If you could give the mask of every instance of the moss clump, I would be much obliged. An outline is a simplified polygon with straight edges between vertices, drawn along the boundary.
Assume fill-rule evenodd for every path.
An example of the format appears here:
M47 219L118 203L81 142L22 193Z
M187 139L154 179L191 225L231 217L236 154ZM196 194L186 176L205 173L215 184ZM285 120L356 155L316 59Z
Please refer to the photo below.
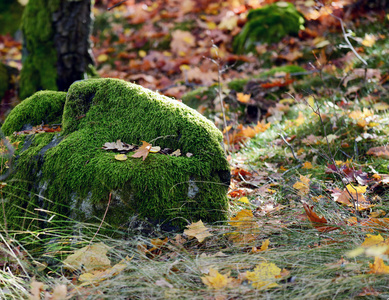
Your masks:
M229 181L229 167L221 146L222 134L211 122L193 110L181 103L143 88L137 85L114 79L91 79L74 83L69 89L63 114L63 131L61 135L48 133L39 134L25 138L19 137L13 138L22 140L16 160L16 171L12 176L12 181L3 192L11 195L4 201L8 223L20 226L22 222L17 219L25 212L32 212L38 207L85 221L92 221L95 217L102 218L111 192L112 199L105 221L116 226L126 223L134 214L157 221L171 221L175 225L184 226L187 221L217 221L226 219L227 201L226 194ZM191 157L182 156L176 157L150 153L146 160L131 158L132 153L128 154L129 159L123 162L114 159L115 154L101 149L105 142L112 142L118 139L131 144L141 144L142 139L162 148L180 149L182 153L193 153ZM20 122L7 120L9 128L16 128ZM33 103L39 104L39 99Z
M8 72L4 64L0 63L0 102L4 95L7 90L8 90L9 84L9 77Z
M57 55L54 44L54 34L52 24L52 13L58 9L58 0L37 0L33 1L29 1L24 10L22 20L22 29L25 39L25 45L27 52L27 57L23 57L23 67L21 71L20 86L20 98L24 99L39 90L57 90L57 71L56 69Z
M257 9L251 10L247 17L248 20L240 33L235 38L233 42L234 51L239 54L254 51L256 43L260 42L269 43L277 42L287 35L294 34L298 34L304 23L304 18L296 9L294 5L286 2L279 2Z
M23 127L38 125L44 123L44 124L61 123L62 119L62 113L66 98L66 92L40 91L26 99L12 110L5 121L1 129L2 129L5 135L10 135L14 132L23 130Z

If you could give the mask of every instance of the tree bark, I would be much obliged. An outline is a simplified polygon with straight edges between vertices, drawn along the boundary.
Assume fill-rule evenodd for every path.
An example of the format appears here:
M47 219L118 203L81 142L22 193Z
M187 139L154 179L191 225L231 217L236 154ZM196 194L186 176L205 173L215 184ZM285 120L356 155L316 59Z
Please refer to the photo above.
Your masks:
M55 90L66 91L74 81L84 79L89 68L94 63L91 51L90 35L92 25L91 0L33 0L28 3L24 11L22 21L22 29L24 37L23 66L21 73L20 86L20 98L23 99L30 96L38 90Z

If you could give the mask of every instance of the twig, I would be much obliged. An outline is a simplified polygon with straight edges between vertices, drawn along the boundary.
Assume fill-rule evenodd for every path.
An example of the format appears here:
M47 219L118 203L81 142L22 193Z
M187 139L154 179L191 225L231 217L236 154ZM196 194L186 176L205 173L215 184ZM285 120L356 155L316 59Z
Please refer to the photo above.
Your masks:
M121 5L123 3L129 0L122 0L124 1L120 1L120 2L115 4L112 6L106 9L108 10L108 11L116 7Z
M292 154L296 161L297 160L301 165L302 163L302 161L295 155L293 147L289 144L281 133L279 134L282 139L287 145L290 148L292 152Z
M110 205L111 199L111 197L112 193L109 194L109 199L104 215L98 228L96 232L90 242L89 245L90 246L97 235L104 221Z

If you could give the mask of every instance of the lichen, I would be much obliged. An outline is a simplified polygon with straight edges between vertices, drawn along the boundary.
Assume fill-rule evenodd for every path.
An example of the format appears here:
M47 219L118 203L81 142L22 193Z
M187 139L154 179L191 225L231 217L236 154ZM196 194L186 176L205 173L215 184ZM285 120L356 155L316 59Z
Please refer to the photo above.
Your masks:
M18 198L9 197L6 207L7 217L15 222L22 211L31 212L38 207L64 215L69 215L71 205L73 216L83 221L88 221L87 216L92 211L93 218L102 218L107 205L110 193L112 193L111 202L105 221L110 224L118 226L124 224L134 214L157 221L170 221L177 226L184 226L189 221L201 220L211 222L225 220L228 205L226 194L229 177L229 167L221 145L222 134L211 122L192 109L179 102L153 92L137 85L114 79L91 79L73 83L68 92L62 120L63 130L59 144L50 148L46 147L57 136L50 133L44 133L33 136L31 145L27 150L19 151L16 160L16 171L4 192L10 195L17 194ZM193 153L191 157L182 156L178 157L150 153L146 160L131 158L132 152L128 154L129 160L122 162L114 159L115 154L101 149L103 143L118 140L131 144L141 144L142 139L162 148L180 149L182 153ZM49 182L42 198L37 197L39 183Z
M13 132L27 129L26 126L31 126L43 124L58 124L62 122L62 115L66 97L66 92L43 91L39 91L29 98L24 100L11 111L4 123L1 129L2 129L5 135L11 135Z
M29 1L24 10L22 18L22 28L27 55L23 57L23 66L20 79L20 98L24 99L39 90L57 90L57 73L56 69L57 55L54 45L54 33L52 27L52 13L57 9L59 4L58 0L37 0L35 1Z

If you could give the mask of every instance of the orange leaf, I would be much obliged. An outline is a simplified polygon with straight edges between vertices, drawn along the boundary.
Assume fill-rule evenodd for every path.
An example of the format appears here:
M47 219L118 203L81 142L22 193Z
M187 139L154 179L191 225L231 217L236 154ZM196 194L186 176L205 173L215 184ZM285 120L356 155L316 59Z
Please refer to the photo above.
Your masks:
M151 148L152 148L152 145L144 141L142 141L143 145L130 157L132 157L136 158L143 157L143 161L145 160L149 153Z
M304 203L303 202L303 206L306 213L313 226L319 231L322 232L327 232L339 229L338 227L324 226L322 225L327 224L327 221L324 217L320 217L312 210L313 206L310 207L308 204Z

